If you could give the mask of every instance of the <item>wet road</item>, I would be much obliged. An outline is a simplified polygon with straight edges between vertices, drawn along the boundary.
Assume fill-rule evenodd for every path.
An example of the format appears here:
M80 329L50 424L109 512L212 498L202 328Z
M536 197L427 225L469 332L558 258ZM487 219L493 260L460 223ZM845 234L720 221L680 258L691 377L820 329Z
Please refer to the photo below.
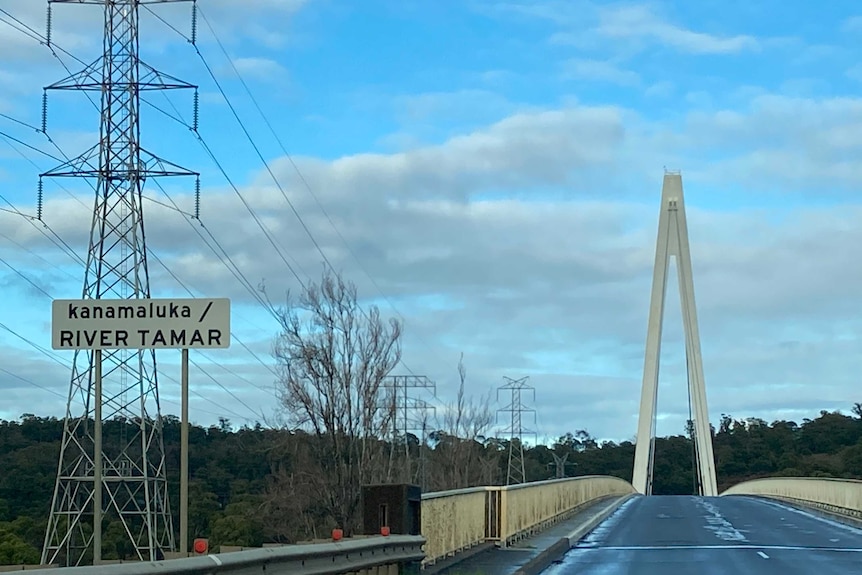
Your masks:
M820 518L780 504L746 497L703 498L679 496L637 497L628 502L570 551L560 563L544 571L542 575L716 575L723 574L790 575L794 574L837 575L862 573L862 530Z

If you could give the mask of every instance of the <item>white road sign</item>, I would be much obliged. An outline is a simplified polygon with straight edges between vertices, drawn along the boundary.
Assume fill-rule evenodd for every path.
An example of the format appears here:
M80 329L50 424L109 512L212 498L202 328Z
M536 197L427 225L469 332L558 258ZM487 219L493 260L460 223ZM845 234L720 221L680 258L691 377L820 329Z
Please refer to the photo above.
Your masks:
M226 348L230 347L230 300L226 298L197 298L193 299L114 299L54 300L52 304L52 349L131 349L164 348L181 349Z

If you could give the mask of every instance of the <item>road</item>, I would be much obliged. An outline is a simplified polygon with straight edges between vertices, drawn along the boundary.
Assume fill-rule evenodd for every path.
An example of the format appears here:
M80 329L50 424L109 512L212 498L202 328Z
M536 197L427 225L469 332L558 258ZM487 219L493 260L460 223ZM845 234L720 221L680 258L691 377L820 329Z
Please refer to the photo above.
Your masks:
M542 575L721 575L725 574L788 575L794 574L839 575L862 573L862 530L820 518L780 504L746 497L703 498L680 496L635 497L624 505L569 552L561 562L544 571Z

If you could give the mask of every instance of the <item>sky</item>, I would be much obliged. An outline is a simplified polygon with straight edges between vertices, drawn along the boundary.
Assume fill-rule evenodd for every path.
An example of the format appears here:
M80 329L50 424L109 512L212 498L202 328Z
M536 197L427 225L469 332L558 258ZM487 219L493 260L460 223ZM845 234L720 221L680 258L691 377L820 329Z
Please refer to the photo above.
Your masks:
M194 179L177 177L146 183L144 204L153 297L229 297L232 301L232 348L191 352L191 418L206 426L225 416L235 425L277 420L276 378L271 348L279 326L253 296L261 283L274 302L321 274L324 258L356 285L364 303L404 322L403 361L392 374L427 375L437 390L419 395L443 414L457 387L457 364L463 352L468 395L492 397L492 410L505 408L509 398L495 391L506 379L528 377L526 425L542 440L583 429L604 440L633 440L636 429L663 170L681 170L684 185L710 418L715 426L722 415L800 421L862 401L858 377L862 363L861 271L854 250L861 240L862 64L857 56L862 30L859 3L756 0L617 2L569 0L362 0L201 0L194 47L189 3L141 8L141 60L199 88L199 135L192 133L192 90L145 94L141 112L142 144L148 151L201 174L200 221L192 220ZM45 2L0 0L0 208L0 391L0 418L14 419L25 413L62 416L69 387L71 352L50 350L50 299L79 298L84 270L67 251L85 256L94 194L84 180L45 179L41 223L18 214L36 215L38 175L98 143L99 113L83 92L48 91L47 136L41 133L43 88L65 78L101 54L101 7L53 4L52 50L37 41L45 32ZM688 414L683 333L675 281L668 293L659 390L658 435L682 434ZM179 414L179 351L159 351L162 411Z

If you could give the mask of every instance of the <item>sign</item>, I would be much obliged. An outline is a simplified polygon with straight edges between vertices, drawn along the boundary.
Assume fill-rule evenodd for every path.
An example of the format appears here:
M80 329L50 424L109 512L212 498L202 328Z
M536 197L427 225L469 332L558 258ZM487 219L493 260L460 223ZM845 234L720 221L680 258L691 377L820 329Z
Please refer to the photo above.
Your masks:
M185 299L110 299L54 300L52 304L52 346L54 350L107 349L183 349L228 348L230 344L230 300L226 298L191 298Z

